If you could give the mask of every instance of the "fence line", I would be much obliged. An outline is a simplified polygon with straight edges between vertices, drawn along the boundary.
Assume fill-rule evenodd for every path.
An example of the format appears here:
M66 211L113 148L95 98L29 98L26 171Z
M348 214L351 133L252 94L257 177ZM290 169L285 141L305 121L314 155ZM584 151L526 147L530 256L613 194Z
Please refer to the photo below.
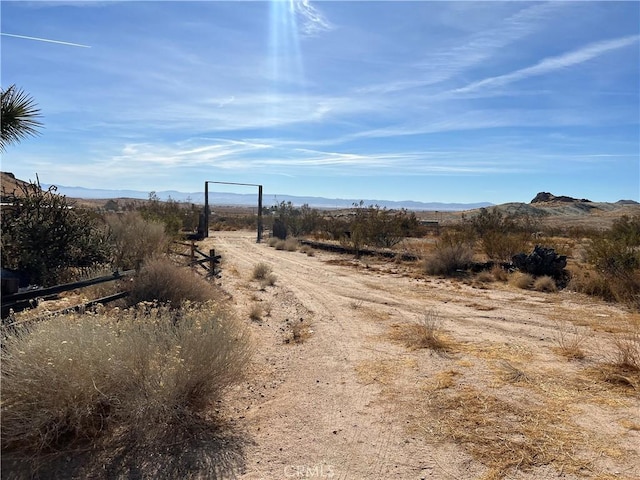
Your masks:
M3 319L7 317L11 310L17 312L33 306L35 301L39 299L46 299L54 296L60 293L77 289L84 288L98 284L119 280L135 274L135 269L122 272L117 271L110 275L98 277L91 279L43 288L29 290L8 295L2 295L1 316ZM120 292L117 294L113 295L87 303L90 304L93 302L104 303L115 300L117 295L122 295L117 298L122 298L126 296L126 292Z

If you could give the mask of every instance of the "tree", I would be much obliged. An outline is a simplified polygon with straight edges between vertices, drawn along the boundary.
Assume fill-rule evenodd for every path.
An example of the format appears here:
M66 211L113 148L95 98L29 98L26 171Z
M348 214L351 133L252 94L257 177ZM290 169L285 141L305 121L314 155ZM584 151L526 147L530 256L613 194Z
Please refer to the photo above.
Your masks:
M41 116L40 110L36 105L34 100L27 93L13 85L12 85L6 89L0 89L1 99L0 140L0 151L4 151L8 145L18 143L24 138L28 136L34 136L39 133L38 129L44 125L37 119Z

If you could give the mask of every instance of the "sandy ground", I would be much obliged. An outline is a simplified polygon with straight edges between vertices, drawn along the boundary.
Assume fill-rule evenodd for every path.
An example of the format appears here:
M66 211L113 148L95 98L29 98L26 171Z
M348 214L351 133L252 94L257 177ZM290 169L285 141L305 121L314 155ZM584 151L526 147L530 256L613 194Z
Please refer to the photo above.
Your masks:
M228 394L229 413L250 438L241 479L332 478L338 479L507 478L527 479L566 478L640 478L640 402L636 390L623 382L605 381L598 368L614 356L613 338L639 319L624 310L571 292L543 293L520 290L503 283L480 284L421 276L413 266L316 251L312 257L299 252L280 251L255 242L254 232L216 232L201 246L216 249L223 257L221 284L254 334L255 354L247 380ZM426 317L440 319L440 336L451 348L439 352L426 348L411 348L396 339L408 326L421 324ZM277 279L274 286L263 286L252 278L253 267L260 262L270 265ZM561 336L566 343L579 340L585 359L569 361L559 350ZM260 309L259 319L250 320L250 311Z

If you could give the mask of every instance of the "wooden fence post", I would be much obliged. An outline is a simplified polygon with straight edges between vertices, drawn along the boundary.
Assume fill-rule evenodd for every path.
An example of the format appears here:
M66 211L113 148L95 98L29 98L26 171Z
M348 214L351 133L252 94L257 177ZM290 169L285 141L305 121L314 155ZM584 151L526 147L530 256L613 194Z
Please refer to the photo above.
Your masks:
M210 275L214 277L216 269L216 264L215 249L210 249L209 253L210 267Z

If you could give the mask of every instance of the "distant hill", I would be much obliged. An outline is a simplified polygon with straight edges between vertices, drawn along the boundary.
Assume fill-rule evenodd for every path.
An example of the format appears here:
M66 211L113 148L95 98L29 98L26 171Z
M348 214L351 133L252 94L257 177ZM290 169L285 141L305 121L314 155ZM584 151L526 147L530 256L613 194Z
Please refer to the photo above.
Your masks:
M439 211L459 211L491 206L490 202L468 203L454 203L403 201L393 201L378 199L362 199L365 205L377 205L384 208L397 209ZM338 209L352 207L354 203L359 203L361 199L348 199L285 195L263 193L263 206L271 206L281 202L290 202L298 207L305 204L315 208ZM133 190L117 190L91 189L80 187L71 187L58 185L57 192L71 198L86 199L113 199L117 198L148 199L150 193ZM209 191L209 202L214 205L235 206L255 206L257 201L257 193L248 194L225 193ZM182 202L190 202L196 204L204 204L204 192L192 192L188 193L170 190L154 192L162 200L171 199ZM48 188L47 184L42 188Z

